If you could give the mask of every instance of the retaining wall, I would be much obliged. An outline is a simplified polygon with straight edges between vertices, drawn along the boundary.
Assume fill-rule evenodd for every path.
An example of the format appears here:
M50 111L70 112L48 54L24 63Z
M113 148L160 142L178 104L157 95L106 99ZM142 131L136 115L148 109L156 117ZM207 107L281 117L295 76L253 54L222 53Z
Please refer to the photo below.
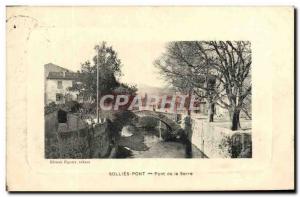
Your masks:
M90 127L82 120L77 116L72 114L68 114L68 119L67 123L58 123L57 118L57 113L52 113L45 116L45 157L53 159L58 158L99 158L106 157L110 152L110 133L108 125L106 122L102 124L95 125L94 127Z
M198 119L192 118L192 143L196 146L206 155L210 158L247 158L252 157L252 141L251 130L243 131L245 130L232 131L229 129L221 127L216 123L208 123L206 119Z

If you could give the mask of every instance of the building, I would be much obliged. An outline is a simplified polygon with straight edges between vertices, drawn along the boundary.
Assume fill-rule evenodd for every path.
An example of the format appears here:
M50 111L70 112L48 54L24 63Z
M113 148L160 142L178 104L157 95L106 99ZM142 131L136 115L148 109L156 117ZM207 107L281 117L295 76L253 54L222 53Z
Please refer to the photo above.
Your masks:
M44 88L45 96L45 104L48 104L53 102L57 104L62 104L66 102L67 101L73 100L77 100L78 96L78 92L70 91L69 88L73 86L76 81L77 77L78 79L78 74L74 72L54 64L50 63L45 65L44 64L45 84Z

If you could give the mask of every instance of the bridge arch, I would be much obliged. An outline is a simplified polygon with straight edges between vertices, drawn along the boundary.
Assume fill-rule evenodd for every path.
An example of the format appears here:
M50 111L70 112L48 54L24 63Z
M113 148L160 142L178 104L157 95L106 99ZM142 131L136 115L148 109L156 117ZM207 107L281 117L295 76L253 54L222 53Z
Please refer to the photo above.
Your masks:
M176 122L176 114L172 114L168 113L154 111L142 110L140 111L135 111L134 113L139 117L152 117L156 119L157 119L165 124L170 132L174 134L178 134L182 129L180 125Z

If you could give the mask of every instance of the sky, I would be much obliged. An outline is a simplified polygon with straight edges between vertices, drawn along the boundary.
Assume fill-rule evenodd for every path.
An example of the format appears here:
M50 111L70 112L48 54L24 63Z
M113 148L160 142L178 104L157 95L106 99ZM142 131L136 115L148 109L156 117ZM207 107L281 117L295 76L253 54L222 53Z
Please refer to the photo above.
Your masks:
M24 47L27 59L29 64L34 64L42 68L44 64L51 63L61 66L74 71L79 70L81 64L88 60L91 61L96 52L94 48L95 45L105 41L114 48L122 62L122 66L121 70L123 74L120 79L121 82L139 86L142 85L158 87L165 87L166 84L159 74L157 69L153 64L154 60L160 57L164 51L165 47L170 35L160 33L163 29L158 31L153 28L159 18L154 16L148 17L141 17L146 14L151 14L152 7L146 10L135 10L131 11L126 9L115 10L125 12L121 15L116 12L113 16L110 10L103 9L99 10L75 9L71 9L55 8L55 15L47 9L42 8L30 13L29 18L26 9L23 10L26 17L9 17L14 16L13 13L8 13L9 21L7 30L10 35L19 38L17 44ZM22 34L26 34L26 36L18 36ZM168 19L168 14L164 17Z
M122 75L119 81L138 86L143 85L159 87L164 87L165 83L158 73L158 69L153 64L154 60L161 56L165 49L166 42L148 41L123 41L120 40L116 41L106 41L108 45L112 46L117 53L122 63L121 72L122 70ZM88 60L91 61L96 52L93 47L98 43L101 43L102 39L90 37L82 35L79 38L74 35L68 35L68 32L64 31L57 31L53 32L53 36L49 31L45 34L47 42L47 56L45 56L45 64L50 62L74 71L79 70L82 63Z

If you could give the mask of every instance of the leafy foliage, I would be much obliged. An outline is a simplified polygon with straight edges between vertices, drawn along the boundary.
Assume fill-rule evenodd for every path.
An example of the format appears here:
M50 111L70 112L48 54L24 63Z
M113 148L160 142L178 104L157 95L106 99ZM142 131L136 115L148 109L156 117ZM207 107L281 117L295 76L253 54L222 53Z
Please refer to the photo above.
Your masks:
M97 53L93 58L93 62L87 61L80 65L82 70L78 71L79 77L78 81L68 90L72 91L78 91L80 95L85 100L96 100L97 94L97 66L99 69L99 74L98 78L99 82L99 96L113 93L115 90L124 92L135 93L137 89L133 86L131 86L119 82L117 78L121 76L121 68L122 64L120 60L116 51L111 46L107 46L106 42L102 42L100 45L96 45L95 49Z
M50 103L44 107L44 111L45 115L48 114L53 113L51 112L57 111L58 107L55 102L52 102Z

